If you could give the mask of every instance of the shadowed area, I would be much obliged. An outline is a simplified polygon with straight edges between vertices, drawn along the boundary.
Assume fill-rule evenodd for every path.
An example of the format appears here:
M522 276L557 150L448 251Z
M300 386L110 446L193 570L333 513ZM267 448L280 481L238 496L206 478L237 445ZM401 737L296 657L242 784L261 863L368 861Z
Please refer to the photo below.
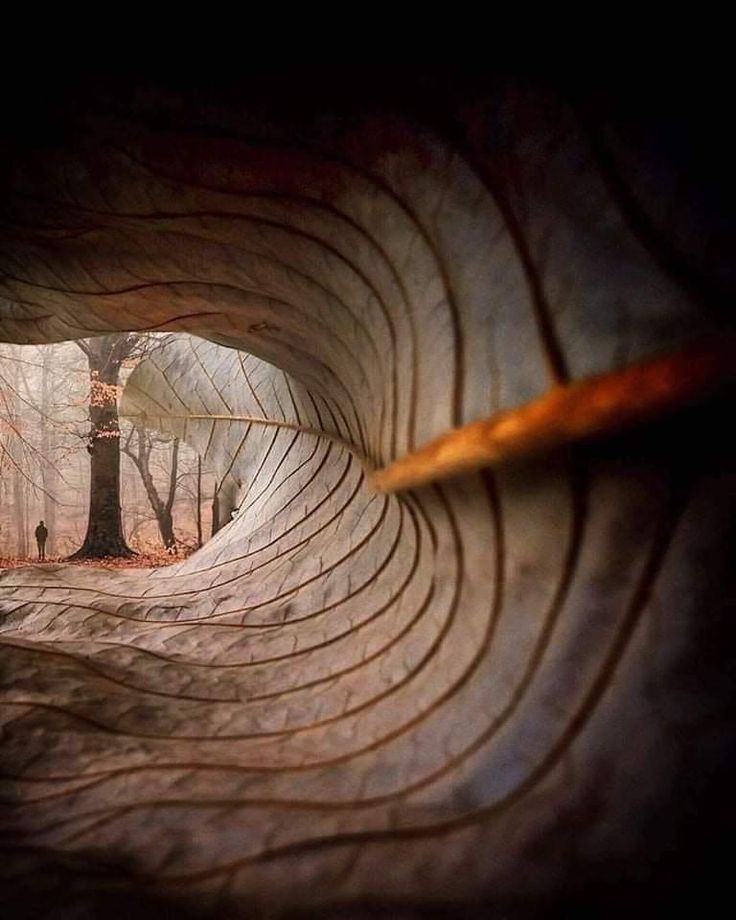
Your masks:
M56 123L7 142L0 270L1 340L28 344L140 329L172 332L126 383L122 414L185 440L211 464L234 510L232 521L192 558L150 573L49 566L10 571L0 577L3 883L18 916L56 910L61 891L70 911L151 911L170 903L199 915L452 916L526 916L564 905L664 902L666 872L691 865L701 841L715 845L727 753L732 743L729 537L733 460L720 430L728 399L719 399L628 433L388 496L372 492L365 475L451 428L527 402L557 386L730 332L726 226L692 162L663 156L662 134L644 132L642 121L529 82L504 80L445 87L429 115L426 83L361 91L350 103L316 83L304 99L234 88L218 94L149 86L54 99Z

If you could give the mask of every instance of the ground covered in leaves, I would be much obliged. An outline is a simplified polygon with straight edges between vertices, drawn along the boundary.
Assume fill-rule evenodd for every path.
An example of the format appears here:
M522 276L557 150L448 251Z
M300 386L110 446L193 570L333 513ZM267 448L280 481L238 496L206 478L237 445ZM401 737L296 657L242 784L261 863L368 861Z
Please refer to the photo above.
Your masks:
M0 570L52 564L57 565L62 563L95 568L115 569L122 568L156 568L170 565L182 559L191 554L191 549L179 550L177 554L171 554L165 551L140 553L130 557L105 557L97 559L71 560L64 557L50 557L41 563L37 559L0 557Z

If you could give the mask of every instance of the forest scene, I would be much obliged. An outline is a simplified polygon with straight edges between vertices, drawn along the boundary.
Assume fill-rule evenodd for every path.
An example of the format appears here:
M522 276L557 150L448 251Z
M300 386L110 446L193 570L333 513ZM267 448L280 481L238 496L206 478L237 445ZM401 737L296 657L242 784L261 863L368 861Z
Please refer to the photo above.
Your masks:
M42 520L47 531L45 562L73 561L92 565L140 567L166 565L195 551L212 533L212 509L216 482L211 472L191 448L177 438L136 427L133 420L118 417L118 402L125 380L137 363L159 345L161 336L120 334L75 342L30 346L0 345L0 568L26 565L39 559L35 529Z

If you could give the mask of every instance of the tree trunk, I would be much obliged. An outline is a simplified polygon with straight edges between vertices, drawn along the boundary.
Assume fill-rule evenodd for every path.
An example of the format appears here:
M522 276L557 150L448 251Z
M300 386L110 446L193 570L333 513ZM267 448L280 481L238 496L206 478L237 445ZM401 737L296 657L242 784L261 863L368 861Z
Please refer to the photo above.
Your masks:
M100 558L110 556L127 557L135 554L126 544L123 532L120 498L120 439L117 398L118 378L123 356L114 347L119 336L106 336L92 340L83 347L88 357L90 377L90 431L88 449L91 457L90 474L90 504L87 531L83 544L70 558Z
M47 556L53 556L55 551L56 529L56 495L58 484L58 474L53 455L53 437L54 433L49 423L51 413L52 393L52 388L49 371L52 359L52 348L48 346L43 348L42 369L41 416L41 448L42 460L41 471L43 487L43 505L44 519L48 532L46 550Z
M216 481L214 485L211 509L211 531L210 536L214 537L219 528L219 485Z
M197 536L197 545L200 549L203 545L202 512L201 502L202 500L202 465L201 456L197 457L197 475L196 498L196 514Z
M212 515L211 536L213 536L223 527L232 520L232 513L237 508L236 499L237 489L230 479L215 484L212 502Z
M171 460L168 493L163 516L159 520L159 526L162 538L167 549L173 549L175 546L175 538L173 528L173 519L172 514L176 494L178 471L179 439L175 437L172 444Z
M12 490L16 538L16 545L15 554L17 558L27 558L29 553L27 527L26 504L27 480L24 475L24 459L22 446L17 438L12 438L10 444L10 455L13 461ZM18 363L13 365L11 402L12 408L11 423L17 430L21 424L17 395L20 383L20 371Z
M13 474L13 503L15 511L16 535L16 557L25 559L28 555L27 526L25 510L26 508L25 495L27 484L19 471L15 470Z
M152 446L148 436L140 429L136 429L137 439L137 451L132 450L130 446L131 437L123 449L131 458L137 467L152 509L156 518L161 538L166 549L174 549L176 542L173 526L173 506L176 493L178 470L179 439L175 437L172 448L167 500L163 502L157 491L150 468L150 457Z

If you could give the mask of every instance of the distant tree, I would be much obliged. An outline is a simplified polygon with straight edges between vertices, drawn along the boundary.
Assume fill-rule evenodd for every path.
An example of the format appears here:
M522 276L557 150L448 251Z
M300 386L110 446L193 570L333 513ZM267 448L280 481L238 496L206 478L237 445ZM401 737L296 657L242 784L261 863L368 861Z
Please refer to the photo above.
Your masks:
M24 425L21 415L22 405L20 395L22 369L17 362L12 362L8 376L3 377L0 393L2 404L3 429L2 464L10 478L11 488L9 497L13 506L13 519L15 527L15 537L16 555L21 558L27 557L28 551L27 518L26 512L28 484L29 477L26 460L29 453L29 444L24 433Z
M233 519L233 514L238 508L238 485L232 477L231 475L215 483L212 492L212 521L211 536L213 536Z
M201 548L203 544L202 509L202 461L201 456L197 456L197 463L196 492L195 511L195 515L197 531L197 547Z
M59 470L52 460L53 452L53 428L51 422L53 387L51 374L53 355L52 349L42 348L41 353L42 362L41 376L40 423L41 423L40 452L42 458L41 471L43 490L43 516L49 533L48 540L48 554L53 555L57 537L56 516L58 502L56 496L58 490Z
M151 458L156 440L154 435L139 428L132 428L121 448L132 460L137 468L146 491L148 499L155 516L164 546L171 551L176 545L173 523L173 510L179 479L178 473L179 439L175 437L171 443L170 460L166 493L163 498L159 495L151 467Z
M8 345L0 347L0 516L3 520L2 551L18 558L27 558L30 548L29 533L39 518L45 518L49 529L48 556L53 555L58 536L57 511L64 506L63 528L68 532L76 523L80 503L78 494L72 496L85 473L78 464L76 447L79 441L81 416L80 401L82 389L79 362L72 357L75 349L63 344L24 347Z

